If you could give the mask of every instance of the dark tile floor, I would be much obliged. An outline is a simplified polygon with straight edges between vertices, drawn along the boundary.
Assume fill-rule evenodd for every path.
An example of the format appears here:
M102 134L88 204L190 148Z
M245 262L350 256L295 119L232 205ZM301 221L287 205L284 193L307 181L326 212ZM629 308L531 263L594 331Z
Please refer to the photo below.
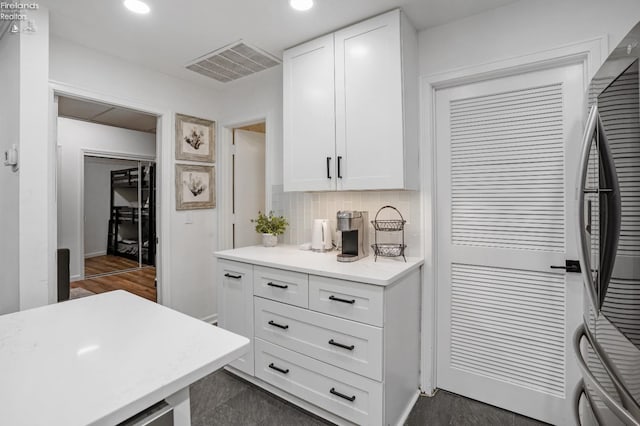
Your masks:
M193 426L233 425L252 426L318 426L331 424L286 402L279 398L225 371L220 370L194 384L190 389L192 421ZM446 425L463 426L536 426L544 424L534 420L485 404L440 390L434 397L420 397L405 424L411 426L425 425L442 426Z

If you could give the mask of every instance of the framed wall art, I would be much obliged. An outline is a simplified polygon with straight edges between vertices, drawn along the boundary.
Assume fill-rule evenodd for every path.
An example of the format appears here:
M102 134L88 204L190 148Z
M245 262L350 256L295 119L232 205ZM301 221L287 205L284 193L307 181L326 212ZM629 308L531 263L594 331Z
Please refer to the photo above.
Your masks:
M180 114L176 114L176 150L175 154L176 160L194 161L211 163L215 162L215 123L216 122Z
M215 208L216 204L215 193L215 179L214 166L204 166L196 165L176 164L176 210L208 209Z

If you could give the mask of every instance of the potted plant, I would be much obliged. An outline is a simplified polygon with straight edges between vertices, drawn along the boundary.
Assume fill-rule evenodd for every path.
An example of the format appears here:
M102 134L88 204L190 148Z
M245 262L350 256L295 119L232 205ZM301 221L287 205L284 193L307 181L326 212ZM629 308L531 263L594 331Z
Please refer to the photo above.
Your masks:
M257 218L250 221L256 224L255 228L257 232L262 234L263 246L268 247L273 247L277 245L277 236L284 233L289 222L282 216L274 216L273 211L271 211L268 216L260 212Z

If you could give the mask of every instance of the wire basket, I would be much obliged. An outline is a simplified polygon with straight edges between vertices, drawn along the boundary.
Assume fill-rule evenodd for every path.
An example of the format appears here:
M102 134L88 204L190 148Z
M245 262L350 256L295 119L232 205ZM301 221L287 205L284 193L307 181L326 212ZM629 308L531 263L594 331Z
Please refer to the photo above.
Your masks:
M376 257L378 256L387 257L395 257L404 256L404 251L407 245L403 244L383 243L377 243L371 245L372 248Z
M406 221L402 219L400 220L377 220L371 221L375 230L378 231L387 232L402 231L406 222Z
M406 262L405 252L406 246L404 243L404 228L406 221L397 208L388 205L379 209L376 214L375 219L371 221L375 231L375 243L371 245L376 261L378 256L387 257L397 257L402 256ZM398 244L394 243L378 243L378 232L402 232L402 242ZM395 211L399 217L399 219L393 219L377 220L380 214L383 209L391 209Z

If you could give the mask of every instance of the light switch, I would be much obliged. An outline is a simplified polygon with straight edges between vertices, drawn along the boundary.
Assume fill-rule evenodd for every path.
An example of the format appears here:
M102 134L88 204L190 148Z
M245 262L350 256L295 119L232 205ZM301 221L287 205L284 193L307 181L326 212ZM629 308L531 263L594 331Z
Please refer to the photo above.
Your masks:
M185 217L185 224L193 224L193 220L192 213L189 211L187 211Z

